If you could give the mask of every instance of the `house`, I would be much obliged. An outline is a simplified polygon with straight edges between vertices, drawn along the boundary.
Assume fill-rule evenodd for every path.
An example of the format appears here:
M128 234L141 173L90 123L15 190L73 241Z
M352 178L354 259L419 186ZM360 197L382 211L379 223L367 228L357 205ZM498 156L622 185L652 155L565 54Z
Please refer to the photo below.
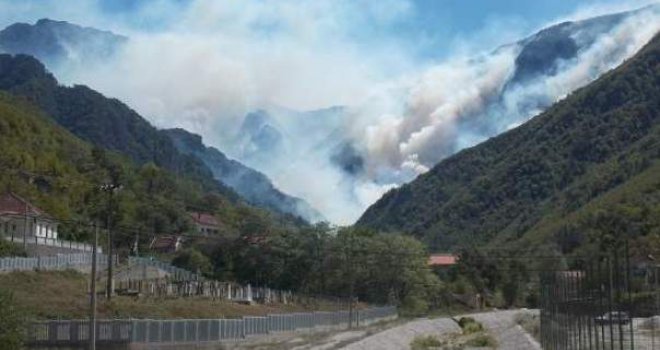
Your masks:
M161 235L154 238L150 244L149 249L155 252L162 253L175 253L180 249L183 242L183 237L180 235Z
M219 233L219 223L217 219L211 214L195 212L188 213L192 219L195 228L195 232L202 235L208 235L215 234Z
M56 240L58 237L58 222L48 214L19 196L12 192L8 192L0 197L0 233L6 236L15 237L33 237L46 238Z
M432 267L446 267L456 265L458 260L458 256L451 254L436 254L429 256L427 264Z

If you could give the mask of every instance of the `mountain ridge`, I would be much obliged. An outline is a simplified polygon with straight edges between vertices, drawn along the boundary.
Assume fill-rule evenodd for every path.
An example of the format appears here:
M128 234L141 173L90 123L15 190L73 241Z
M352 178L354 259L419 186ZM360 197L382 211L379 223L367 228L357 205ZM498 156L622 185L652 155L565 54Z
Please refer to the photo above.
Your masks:
M549 216L563 218L638 175L660 160L660 36L656 35L640 52L617 69L607 73L593 83L574 92L525 124L447 158L412 182L389 192L367 210L356 224L386 231L404 231L423 238L435 249L445 249L470 242L486 243L494 239L513 241L537 233L544 221L552 221ZM549 230L544 237L555 235L556 231Z
M244 165L236 160L230 159L223 153L214 147L208 147L204 144L201 136L179 128L163 130L174 142L178 150L183 153L193 155L204 162L213 173L214 177L231 188L253 205L301 217L311 223L325 220L321 214L300 198L287 195L276 188L267 176L260 172Z

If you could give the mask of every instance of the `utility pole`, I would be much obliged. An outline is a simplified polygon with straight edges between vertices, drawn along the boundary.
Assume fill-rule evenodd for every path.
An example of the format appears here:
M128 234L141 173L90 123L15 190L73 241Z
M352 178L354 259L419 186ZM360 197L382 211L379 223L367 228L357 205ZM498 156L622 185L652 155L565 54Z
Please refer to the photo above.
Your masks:
M353 249L354 243L353 237L354 233L350 231L349 236L350 248L351 250L347 258L350 277L349 276L350 281L349 290L349 313L348 328L352 329L353 325L353 321L354 307L353 303L354 301L354 289L355 279L353 259L354 257L354 253Z
M112 205L112 197L115 191L121 188L120 184L113 183L111 184L106 184L101 186L102 191L106 192L107 196L107 202L106 225L108 240L107 276L106 291L106 297L108 301L111 300L113 292L113 266L114 246L114 242L113 231L111 227Z
M90 299L90 309L89 350L96 350L96 287L97 265L97 256L98 234L99 226L96 221L94 224L94 242L92 250L92 271L91 276Z
M24 219L23 238L23 250L25 251L27 248L27 240L28 220L28 215L29 207L27 201L24 200Z

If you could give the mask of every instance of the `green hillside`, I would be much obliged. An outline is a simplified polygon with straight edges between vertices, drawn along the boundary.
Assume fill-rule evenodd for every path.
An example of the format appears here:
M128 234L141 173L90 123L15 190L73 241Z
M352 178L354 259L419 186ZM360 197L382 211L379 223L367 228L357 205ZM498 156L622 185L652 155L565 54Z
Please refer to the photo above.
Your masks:
M107 196L99 190L99 186L113 178L124 186L112 200L113 223L123 247L127 247L137 233L142 233L141 238L146 243L153 233L171 233L185 231L191 227L186 210L214 212L224 225L223 232L234 234L249 233L250 227L258 227L264 230L280 228L289 224L286 220L282 221L263 211L229 200L220 193L210 191L195 179L178 176L151 163L137 165L131 160L119 154L101 149L81 140L57 124L39 109L23 99L0 92L0 167L0 189L13 191L23 196L62 222L61 233L66 238L85 240L89 238L90 229L85 224L96 218L104 224L107 211Z
M588 241L595 235L628 233L647 239L658 233L660 210L660 36L656 37L634 57L588 86L577 91L522 126L448 158L412 182L388 193L364 213L357 224L387 231L403 231L422 238L437 250L475 243L534 243L536 247L545 246L568 252Z
M167 134L159 130L126 105L117 99L109 98L86 86L76 85L71 87L60 85L53 75L48 72L41 62L30 56L0 54L0 90L8 91L13 95L23 97L31 103L37 106L60 125L81 139L101 148L121 153L138 164L152 163L171 172L193 179L211 191L222 192L224 196L233 200L238 200L238 195L214 179L212 173L199 159L179 152Z

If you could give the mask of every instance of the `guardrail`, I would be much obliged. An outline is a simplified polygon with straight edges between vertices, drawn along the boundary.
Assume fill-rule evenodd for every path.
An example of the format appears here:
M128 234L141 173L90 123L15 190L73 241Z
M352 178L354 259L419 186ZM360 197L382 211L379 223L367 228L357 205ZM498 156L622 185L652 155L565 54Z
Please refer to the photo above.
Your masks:
M188 319L166 320L135 319L127 320L97 320L97 340L99 344L159 343L176 344L214 342L233 341L275 333L284 332L319 330L344 327L348 326L350 313L346 311L322 312L275 314L259 317L246 317L234 319ZM80 345L89 340L89 324L87 320L56 320L34 322L29 324L27 332L27 344L35 346L63 346ZM354 311L352 315L352 325L364 326L377 322L397 318L396 307L388 306Z
M0 272L20 271L43 270L60 270L79 267L91 266L92 260L92 254L88 253L75 253L73 254L60 254L53 256L43 256L24 258L26 257L10 257L0 258ZM98 253L97 258L97 264L101 267L107 266L107 256Z

